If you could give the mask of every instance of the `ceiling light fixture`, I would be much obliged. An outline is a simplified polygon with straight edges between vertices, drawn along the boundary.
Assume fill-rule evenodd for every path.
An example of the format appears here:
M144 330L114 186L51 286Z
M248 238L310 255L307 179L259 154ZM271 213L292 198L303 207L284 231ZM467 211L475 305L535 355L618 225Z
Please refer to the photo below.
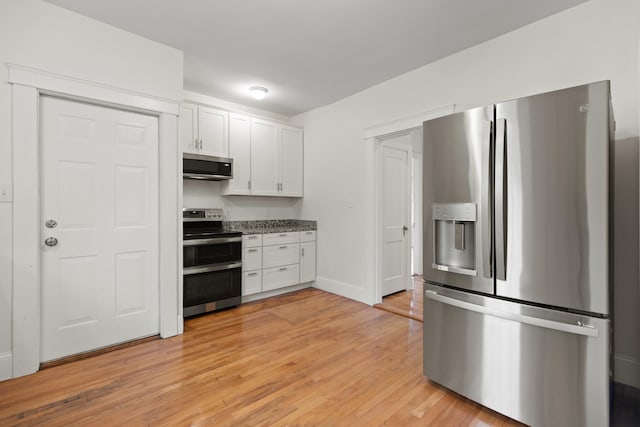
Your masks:
M253 98L257 100L261 100L265 98L266 94L269 92L266 88L259 86L253 86L249 88L250 93Z

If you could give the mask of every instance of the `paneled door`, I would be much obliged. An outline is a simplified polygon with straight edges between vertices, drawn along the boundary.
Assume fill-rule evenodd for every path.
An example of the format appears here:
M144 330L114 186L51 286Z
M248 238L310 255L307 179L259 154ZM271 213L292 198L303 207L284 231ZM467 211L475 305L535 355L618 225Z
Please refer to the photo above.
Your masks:
M41 97L41 245L42 249L41 306L41 361L47 361L159 333L158 222L158 119L151 116L50 97Z
M407 245L409 219L408 215L410 202L408 196L408 152L382 145L382 175L383 241L383 257L382 261L383 273L382 297L396 292L406 290L409 282L409 265ZM395 142L395 139L410 138L406 136L400 136L384 143Z

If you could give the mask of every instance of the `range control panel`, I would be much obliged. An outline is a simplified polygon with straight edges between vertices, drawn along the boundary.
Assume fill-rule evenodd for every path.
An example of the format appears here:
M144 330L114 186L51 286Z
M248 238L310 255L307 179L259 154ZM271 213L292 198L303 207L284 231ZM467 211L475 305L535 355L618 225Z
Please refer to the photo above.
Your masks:
M183 211L183 220L187 221L192 220L218 221L222 221L224 216L223 209L219 208L196 209L194 208L184 208Z

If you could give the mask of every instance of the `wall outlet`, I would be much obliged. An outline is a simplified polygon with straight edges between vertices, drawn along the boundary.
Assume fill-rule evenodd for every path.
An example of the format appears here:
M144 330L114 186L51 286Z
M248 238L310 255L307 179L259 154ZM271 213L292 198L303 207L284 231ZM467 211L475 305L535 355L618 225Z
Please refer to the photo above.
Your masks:
M0 183L0 202L11 202L12 200L12 187L10 184L6 183Z

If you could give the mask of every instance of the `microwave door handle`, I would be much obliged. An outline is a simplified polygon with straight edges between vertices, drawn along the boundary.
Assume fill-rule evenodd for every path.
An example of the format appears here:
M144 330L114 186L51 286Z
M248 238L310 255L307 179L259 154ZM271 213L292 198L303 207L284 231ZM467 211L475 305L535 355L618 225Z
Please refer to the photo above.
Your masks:
M491 256L492 246L492 234L491 230L492 216L492 202L491 191L493 179L492 145L491 141L493 126L492 122L487 121L483 123L483 129L481 169L481 193L481 209L480 209L482 233L482 250L483 276L487 278L492 278Z
M499 280L506 280L506 256L507 234L507 184L506 177L507 167L506 160L507 126L506 119L498 119L496 123L496 135L495 178L495 243L496 265L496 278Z

